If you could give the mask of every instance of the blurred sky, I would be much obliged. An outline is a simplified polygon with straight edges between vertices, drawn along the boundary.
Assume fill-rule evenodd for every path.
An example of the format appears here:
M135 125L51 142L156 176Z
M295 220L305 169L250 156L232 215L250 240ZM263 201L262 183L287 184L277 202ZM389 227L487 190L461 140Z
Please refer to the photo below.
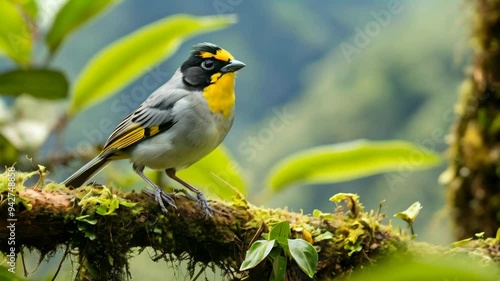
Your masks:
M310 212L316 208L329 212L335 206L326 199L338 192L358 192L367 208L377 208L381 200L386 200L386 211L389 216L418 200L424 207L416 228L421 240L444 243L448 240L445 222L435 215L444 205L444 188L436 181L445 166L422 172L407 172L378 176L347 183L311 186L296 186L265 200L260 196L266 174L272 165L288 154L309 147L366 138L376 140L401 139L417 143L444 153L446 146L445 139L453 120L453 107L469 58L468 44L469 22L465 12L469 8L461 1L314 1L266 1L262 0L196 1L125 0L71 36L56 57L54 65L65 70L73 82L95 53L111 42L149 23L171 14L184 13L197 15L238 14L238 23L224 30L199 36L184 43L176 54L156 69L167 79L186 58L192 44L207 41L222 46L248 66L237 74L237 113L235 125L224 143L241 166L249 185L251 202L274 207L288 206L292 210ZM132 88L143 83L140 79L112 98L82 113L70 123L65 136L65 149L71 150L94 128L97 120L109 117L116 125L127 113L110 115L109 109L113 103L129 103L135 107L147 97L133 96ZM51 12L56 10L56 1L40 1L46 6L43 14L49 27ZM112 129L101 138L103 143ZM43 51L36 55L43 59Z

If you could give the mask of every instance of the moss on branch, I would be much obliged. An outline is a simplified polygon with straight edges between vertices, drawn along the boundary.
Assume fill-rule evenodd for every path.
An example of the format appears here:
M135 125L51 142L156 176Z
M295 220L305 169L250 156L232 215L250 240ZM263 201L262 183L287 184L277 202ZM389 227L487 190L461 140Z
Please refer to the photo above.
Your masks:
M183 196L174 196L178 209L169 209L169 214L163 214L153 198L143 193L132 192L127 193L101 186L88 186L73 190L57 184L44 184L43 173L36 187L27 188L23 184L26 178L35 174L17 173L15 188L9 192L7 174L0 175L0 193L2 197L0 204L0 235L8 235L7 220L9 212L8 192L14 193L18 200L15 207L16 229L16 250L20 251L25 248L38 250L44 257L65 247L77 252L79 264L77 280L123 280L127 274L128 262L133 249L151 247L157 252L155 259L165 258L171 260L189 259L191 274L196 263L207 264L212 263L223 269L229 278L237 280L244 277L248 280L267 280L271 269L270 263L266 261L247 272L238 272L249 246L278 221L288 220L292 227L292 236L301 238L313 244L319 252L319 259L316 276L317 280L328 280L347 276L355 269L365 264L370 264L394 252L406 252L411 238L393 230L390 226L382 224L383 215L373 212L363 212L361 204L354 200L348 212L339 206L334 213L319 213L309 216L284 210L256 208L242 199L232 203L210 201L210 206L216 210L212 218L204 219L203 213L193 201ZM308 280L307 276L293 263L288 263L287 280ZM10 250L2 243L1 250L5 253ZM332 235L325 237L329 231Z

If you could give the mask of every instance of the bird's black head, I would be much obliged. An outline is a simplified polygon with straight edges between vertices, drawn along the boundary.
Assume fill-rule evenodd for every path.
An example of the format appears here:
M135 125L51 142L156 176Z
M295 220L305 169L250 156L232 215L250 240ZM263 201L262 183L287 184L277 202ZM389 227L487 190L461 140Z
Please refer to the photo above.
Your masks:
M180 69L183 75L183 81L189 86L199 88L203 88L211 84L216 83L219 78L226 73L234 72L245 66L245 64L239 61L235 60L233 56L227 51L211 43L199 43L193 47L190 57L183 63Z

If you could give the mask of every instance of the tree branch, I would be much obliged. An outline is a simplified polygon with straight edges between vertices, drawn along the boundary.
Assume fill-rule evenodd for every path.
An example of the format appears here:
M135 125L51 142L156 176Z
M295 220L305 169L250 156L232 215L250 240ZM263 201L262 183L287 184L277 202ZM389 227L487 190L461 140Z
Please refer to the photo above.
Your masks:
M88 186L73 190L57 184L49 184L43 187L27 188L22 184L30 174L17 173L15 190L9 192L6 172L0 178L0 239L7 239L9 235L9 193L15 194L17 201L15 213L15 245L17 253L24 248L36 249L45 257L63 246L78 252L79 265L77 280L124 280L127 273L127 262L134 248L152 247L157 253L155 260L163 258L174 260L189 259L190 273L194 275L194 265L198 263L207 265L211 263L223 269L226 275L237 281L244 277L248 280L267 280L272 269L271 263L267 260L246 272L239 272L239 268L251 244L277 222L288 220L292 228L292 238L301 238L313 244L319 252L319 260L315 277L320 281L349 275L354 269L395 252L405 252L410 244L410 238L380 223L384 217L377 212L362 212L362 204L353 199L347 212L339 206L334 213L309 216L284 210L258 208L241 199L234 203L210 201L210 206L216 210L212 218L204 219L203 213L194 202L183 196L174 195L178 209L169 208L169 214L163 214L154 199L146 194L133 192L127 193L101 186ZM310 280L294 262L287 262L287 280ZM0 250L7 254L10 250L6 243L1 243ZM333 235L321 240L320 235L329 232Z
M80 273L98 278L123 278L131 249L136 248L151 247L157 251L159 257L182 258L188 257L193 265L198 262L205 264L212 263L224 269L227 274L235 278L248 274L237 272L249 246L264 232L268 232L270 225L287 219L293 227L292 235L309 241L321 248L317 277L347 274L356 266L375 258L379 254L401 248L403 244L390 228L379 224L382 217L362 213L357 217L339 211L326 217L312 217L286 211L256 208L243 200L233 204L211 201L210 204L216 211L211 219L204 219L203 215L194 202L183 196L175 196L177 210L170 209L168 214L161 213L158 204L146 194L133 192L125 193L115 189L111 191L103 186L89 186L73 190L52 183L43 188L25 188L21 183L25 181L20 175L17 180L16 194L18 198L15 233L17 251L24 247L38 250L43 255L53 252L61 245L69 245L73 249L78 248L80 261L84 265ZM8 211L8 189L0 188L3 199L0 205L0 232L3 238L9 233L7 217ZM270 267L266 262L249 271L249 277L257 279L269 275ZM303 280L307 277L297 266L292 264L287 274ZM344 239L330 239L313 242L314 237L327 231L333 233L335 237ZM354 226L357 230L351 249L345 240ZM349 256L355 244L362 247ZM8 246L2 242L2 252L8 252ZM118 206L116 210L109 209L113 204Z

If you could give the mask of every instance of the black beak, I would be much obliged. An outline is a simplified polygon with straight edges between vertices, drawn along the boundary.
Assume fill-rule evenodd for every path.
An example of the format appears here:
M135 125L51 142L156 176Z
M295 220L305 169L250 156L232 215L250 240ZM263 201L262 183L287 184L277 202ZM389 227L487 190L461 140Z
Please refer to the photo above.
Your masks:
M231 60L230 63L223 67L222 67L220 71L223 73L234 72L246 66L243 62L236 60Z

